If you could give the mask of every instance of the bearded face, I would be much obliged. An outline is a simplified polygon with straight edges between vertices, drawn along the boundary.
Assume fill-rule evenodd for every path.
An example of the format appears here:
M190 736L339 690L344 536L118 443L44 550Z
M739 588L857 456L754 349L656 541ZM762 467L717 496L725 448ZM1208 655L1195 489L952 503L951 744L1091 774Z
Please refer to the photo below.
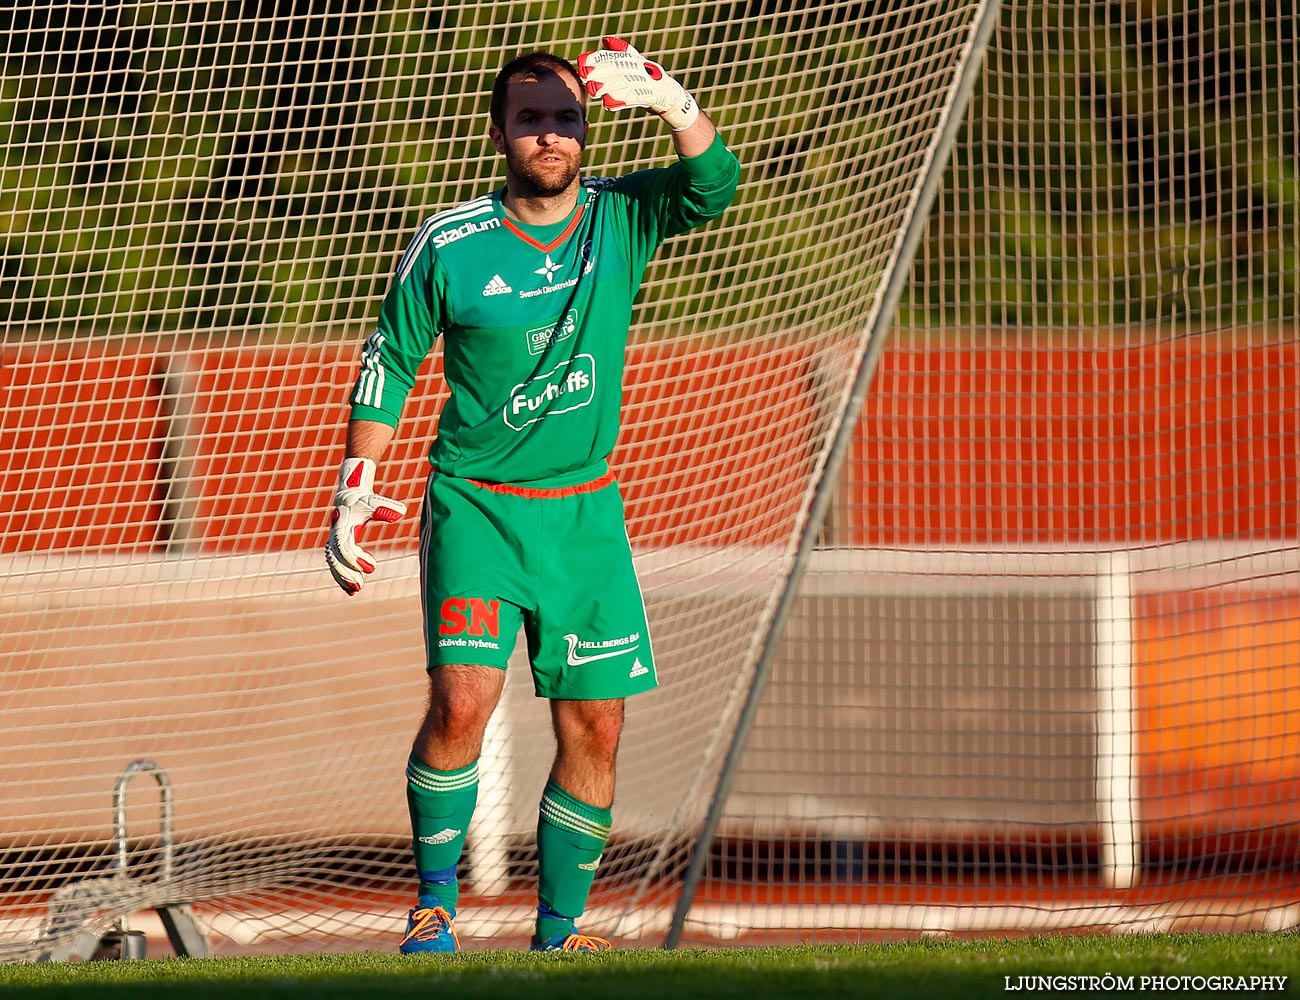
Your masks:
M544 76L528 76L510 80L502 127L494 126L488 131L493 143L504 158L517 195L532 198L546 198L563 194L577 182L587 130L584 105L576 81L558 73Z
M570 188L578 178L581 164L581 148L573 149L565 148L560 143L540 144L524 143L522 148L508 143L504 152L508 171L516 178L518 194L525 197L551 197L561 194Z

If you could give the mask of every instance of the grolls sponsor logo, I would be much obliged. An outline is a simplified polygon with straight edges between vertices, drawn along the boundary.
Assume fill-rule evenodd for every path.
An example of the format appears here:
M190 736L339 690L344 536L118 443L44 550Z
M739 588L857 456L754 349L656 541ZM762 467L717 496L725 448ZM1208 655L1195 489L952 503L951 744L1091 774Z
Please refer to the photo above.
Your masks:
M500 627L499 621L500 601L475 598L447 598L440 607L439 646L470 646L484 648L499 649Z
M594 397L596 375L595 360L591 355L580 354L545 373L514 387L502 411L503 420L508 426L517 431L546 417L575 410L590 404Z
M527 331L528 350L531 355L538 355L542 353L552 344L566 340L576 332L577 322L577 314L575 309L571 309L557 322L552 324Z

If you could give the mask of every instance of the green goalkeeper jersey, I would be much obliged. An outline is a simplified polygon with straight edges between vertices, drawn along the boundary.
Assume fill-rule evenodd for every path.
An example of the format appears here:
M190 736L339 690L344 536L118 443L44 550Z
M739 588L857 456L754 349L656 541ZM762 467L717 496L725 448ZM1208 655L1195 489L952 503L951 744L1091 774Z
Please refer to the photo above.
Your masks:
M664 240L718 216L731 202L739 177L739 162L718 137L706 152L660 169L645 170L614 179L583 179L574 212L556 225L529 226L506 216L501 189L429 218L420 228L400 261L373 334L367 339L351 400L353 418L396 425L418 369L442 334L444 375L451 394L442 411L429 460L438 471L455 477L546 488L574 485L603 475L618 434L625 351L632 307L648 262Z

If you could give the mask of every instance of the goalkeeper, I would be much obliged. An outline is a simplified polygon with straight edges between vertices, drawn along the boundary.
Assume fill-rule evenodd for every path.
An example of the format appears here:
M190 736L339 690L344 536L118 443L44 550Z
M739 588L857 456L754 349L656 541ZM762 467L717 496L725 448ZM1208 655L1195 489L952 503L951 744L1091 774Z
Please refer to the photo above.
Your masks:
M537 696L549 698L557 752L541 798L538 823L539 887L533 949L600 950L609 943L577 931L610 829L624 698L656 687L656 668L624 523L622 498L607 461L619 429L625 347L633 302L648 263L663 241L720 215L735 195L740 166L690 94L660 67L620 39L608 37L574 66L552 53L534 52L509 61L495 78L488 136L505 163L505 187L430 217L419 229L398 264L374 331L364 345L325 555L334 579L350 595L358 593L376 561L358 545L357 532L369 520L396 521L406 505L375 493L375 477L419 368L441 334L444 374L451 393L440 415L420 524L422 600L430 701L406 768L418 888L401 952L456 951L457 866L477 799L479 759L486 725L501 695L515 636L523 628ZM587 137L586 97L599 98L607 109L646 108L667 123L678 158L673 165L609 179L582 179L579 170Z

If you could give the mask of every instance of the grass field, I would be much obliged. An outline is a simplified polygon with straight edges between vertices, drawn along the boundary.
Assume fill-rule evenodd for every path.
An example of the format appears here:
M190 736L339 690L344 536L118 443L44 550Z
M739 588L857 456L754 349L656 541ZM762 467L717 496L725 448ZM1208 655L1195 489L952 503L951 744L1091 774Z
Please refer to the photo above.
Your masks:
M592 955L532 954L510 951L481 951L452 956L406 958L388 953L0 966L0 997L48 1000L177 997L211 1000L339 1000L371 997L386 1000L561 998L576 1000L693 1000L698 997L743 1000L861 997L893 1000L1072 995L1193 995L1276 996L1300 994L1300 936L1290 935L1175 935L1017 938L857 945L667 951L629 950ZM1273 977L1271 982L1251 982L1249 977Z

